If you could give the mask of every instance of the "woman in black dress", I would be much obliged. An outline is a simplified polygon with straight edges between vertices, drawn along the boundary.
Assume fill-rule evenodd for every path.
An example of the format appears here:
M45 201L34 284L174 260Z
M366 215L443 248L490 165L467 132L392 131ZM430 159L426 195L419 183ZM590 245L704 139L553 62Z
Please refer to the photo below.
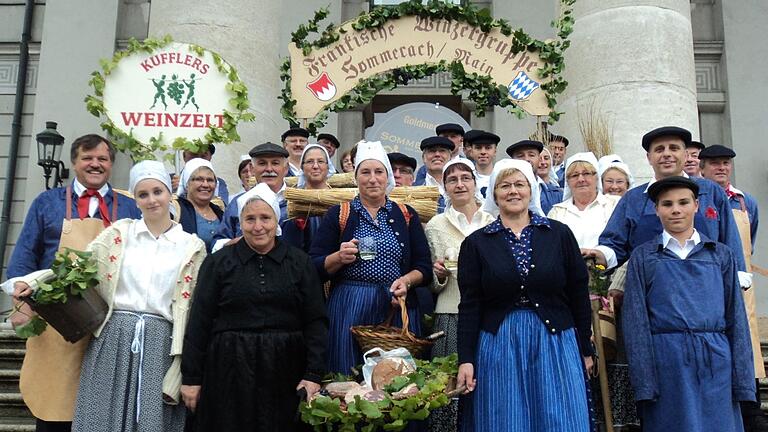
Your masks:
M294 431L303 429L295 420L298 399L295 392L304 387L310 397L320 389L319 381L325 369L325 354L328 335L328 326L321 285L309 255L279 240L279 206L276 195L265 184L260 184L237 199L243 238L208 257L202 266L198 278L198 290L193 301L182 357L182 398L195 415L195 426L198 431Z

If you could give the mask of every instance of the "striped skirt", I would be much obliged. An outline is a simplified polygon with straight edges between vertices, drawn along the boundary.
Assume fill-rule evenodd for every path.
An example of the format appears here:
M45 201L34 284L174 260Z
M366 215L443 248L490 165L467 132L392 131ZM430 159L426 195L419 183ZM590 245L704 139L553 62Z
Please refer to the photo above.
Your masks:
M477 387L473 394L473 422L475 431L548 431L589 432L591 428L583 364L576 340L574 329L569 329L555 335L550 334L533 310L515 310L509 313L496 334L481 331L476 364Z
M357 281L343 281L332 288L327 306L330 322L328 352L330 372L349 374L352 367L363 363L362 353L358 344L350 331L351 327L361 325L376 325L385 321L392 307L390 302L391 296L389 290L390 284L374 284ZM420 334L420 327L418 310L409 308L408 312L410 324L408 329L415 334ZM402 322L398 311L391 325L401 327Z
M153 432L157 431L170 432L183 430L186 413L184 405L168 405L163 402L162 386L164 377L173 362L170 355L172 327L170 322L156 315L115 311L109 319L99 337L92 339L84 356L72 430L76 432L113 432L124 431Z

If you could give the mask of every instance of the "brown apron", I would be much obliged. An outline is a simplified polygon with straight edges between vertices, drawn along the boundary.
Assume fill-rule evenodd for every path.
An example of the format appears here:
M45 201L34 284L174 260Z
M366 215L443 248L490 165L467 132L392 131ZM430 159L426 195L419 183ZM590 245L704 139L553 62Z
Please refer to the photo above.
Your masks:
M47 421L72 421L79 382L83 356L91 338L87 337L74 344L67 342L53 327L49 326L42 334L28 339L26 343L26 353L21 370L20 387L24 402L36 418ZM66 217L63 223L59 247L59 251L66 247L81 251L104 230L103 220L95 218L72 219L72 196L71 185L66 188ZM117 220L117 193L113 192L112 222Z
M753 354L753 358L756 378L766 378L765 368L760 346L760 336L756 311L755 289L754 284L751 288L743 292L744 300L749 324ZM751 256L752 252L750 222L744 201L742 197L738 197L742 208L732 210L738 229L740 236L745 263L748 272L751 268Z

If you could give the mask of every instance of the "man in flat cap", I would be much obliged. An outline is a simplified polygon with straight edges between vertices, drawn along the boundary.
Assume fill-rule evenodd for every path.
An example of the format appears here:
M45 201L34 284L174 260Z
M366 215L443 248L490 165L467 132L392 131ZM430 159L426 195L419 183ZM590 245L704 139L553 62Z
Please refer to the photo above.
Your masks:
M442 213L445 207L445 191L443 186L442 171L443 167L451 158L455 145L449 138L439 136L435 136L424 139L421 143L422 159L427 172L423 183L416 179L414 186L437 186L441 194L438 204L438 214Z
M277 194L280 204L280 222L287 218L287 210L284 192L286 187L284 179L288 170L288 151L276 144L267 142L254 147L250 152L252 174L256 177L257 183L265 183ZM214 252L232 240L242 235L237 212L237 205L230 205L226 209L217 233L213 237L214 243L213 250Z
M334 135L327 133L322 133L317 135L317 143L324 147L328 153L329 157L329 174L336 174L337 172L332 160L336 152L340 146L340 142Z
M394 152L392 153L388 153L388 158L391 164L396 186L412 186L414 182L414 175L417 165L416 159L399 152Z
M468 145L470 139L486 131L476 129L472 129L465 132L463 139L465 144L468 144L464 146L464 156L475 164L476 162L472 154L473 150L473 147Z
M694 224L703 194L696 179L670 175L655 182L648 188L647 196L655 205L655 211L663 230L633 251L627 269L625 298L622 313L630 379L639 408L638 412L644 431L742 431L739 402L755 401L749 329L732 249L701 232Z
M511 158L528 161L532 166L534 174L538 167L540 159L540 154L543 149L543 143L533 140L522 140L509 146L506 151ZM540 203L544 214L548 214L552 207L563 200L563 192L561 188L555 185L546 183L537 174L536 178L540 189Z
M288 153L288 165L289 169L286 176L298 176L301 172L301 158L304 149L308 143L309 132L303 128L290 128L281 135L281 139L284 148Z
M652 130L643 136L642 145L647 153L647 159L654 172L654 180L629 190L620 200L599 239L599 247L583 252L588 256L595 257L598 263L605 265L609 269L624 264L636 247L654 238L662 232L662 226L653 204L648 195L648 188L657 181L674 176L687 176L682 169L686 158L685 147L691 140L691 133L683 128L668 126ZM695 177L691 179L699 186L699 207L695 222L696 229L711 239L724 243L733 249L739 271L739 276L742 287L750 287L752 274L746 273L739 235L726 195L718 185L707 179Z
M450 159L453 159L460 156L463 148L464 136L465 132L462 126L454 123L447 123L436 126L435 131L436 136L448 138L454 145ZM421 165L416 173L415 184L421 184L426 177L427 169L425 165Z
M701 142L692 140L686 147L686 158L684 167L684 171L688 176L693 177L701 177L699 162L699 156L700 152L704 150L705 146Z
M564 136L554 134L550 136L548 146L552 155L552 164L557 175L560 188L564 188L565 180L565 164L567 152L567 148L569 144L569 140Z
M473 130L465 134L466 149L470 149L476 169L477 174L476 185L484 198L486 195L486 191L489 185L490 175L492 172L496 157L497 149L500 138L498 135L481 130Z
M716 182L726 193L740 235L742 250L747 268L751 269L751 257L753 253L758 227L759 218L757 201L750 195L734 187L730 181L733 167L732 160L736 157L736 153L730 148L718 144L702 149L698 156L703 177ZM753 359L756 380L766 377L765 369L760 346L759 331L756 313L755 289L750 289L743 292L750 325ZM760 409L759 391L756 403L748 402L741 403L745 432L763 430L768 430L768 420Z

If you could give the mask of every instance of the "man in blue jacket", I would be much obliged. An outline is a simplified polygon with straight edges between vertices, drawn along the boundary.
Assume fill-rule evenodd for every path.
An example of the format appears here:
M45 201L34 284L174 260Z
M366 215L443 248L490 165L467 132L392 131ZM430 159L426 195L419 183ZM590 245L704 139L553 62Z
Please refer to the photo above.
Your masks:
M628 260L631 253L638 246L655 238L662 232L662 225L656 213L654 204L648 195L648 189L655 181L674 176L688 176L682 171L686 158L686 146L691 140L691 133L683 128L668 126L654 129L643 136L642 145L647 153L647 159L654 170L654 179L650 182L638 186L628 191L620 200L599 239L599 246L584 253L610 269L621 265ZM727 245L733 250L739 272L739 281L743 288L751 286L752 275L746 271L739 234L725 193L717 184L707 179L695 177L690 179L697 183L699 206L694 222L696 229L709 238Z
M127 218L140 218L141 214L134 200L127 196L118 194L108 182L115 158L115 148L107 139L95 134L78 137L71 145L70 157L75 179L65 187L54 188L38 195L32 203L27 213L24 224L8 264L7 273L9 280L2 285L9 294L13 291L14 279L39 270L50 268L60 245L71 246L75 243L87 244L99 231L91 228L106 226L118 219ZM28 344L21 379L21 391L26 403L37 419L36 431L69 431L74 410L74 398L76 391L65 384L77 379L79 375L79 363L74 374L70 367L75 367L78 357L75 346L66 342L55 332L48 330ZM24 325L33 314L27 305L22 305L19 312L11 315L11 321L14 326Z

